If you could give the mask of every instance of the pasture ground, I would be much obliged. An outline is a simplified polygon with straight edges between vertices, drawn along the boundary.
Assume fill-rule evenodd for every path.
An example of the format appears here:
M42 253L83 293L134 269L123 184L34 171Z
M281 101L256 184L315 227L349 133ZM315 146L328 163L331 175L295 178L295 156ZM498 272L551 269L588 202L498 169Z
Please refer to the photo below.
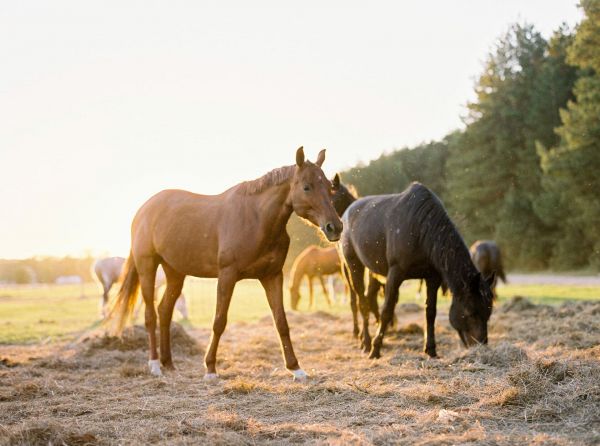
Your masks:
M208 341L214 294L213 283L188 284L187 294L191 297L191 322L175 327L174 358L177 369L161 378L149 377L146 371L145 333L142 328L130 329L123 341L105 337L93 326L97 315L97 294L82 299L79 288L45 289L45 295L30 289L0 291L0 444L200 444L279 444L302 443L325 444L598 444L600 440L600 299L599 287L512 285L500 288L500 300L490 322L490 347L463 350L448 322L443 298L436 329L440 359L430 361L421 352L423 311L414 305L398 305L399 327L386 338L381 360L370 361L360 352L350 333L351 319L346 305L339 304L325 313L322 297L317 293L318 312L305 312L307 301L304 295L300 312L287 312L299 362L311 376L307 384L295 384L283 367L277 339L261 289L251 282L241 283L234 298L229 325L221 341L217 365L222 380L212 385L203 382L202 356ZM403 303L416 304L414 283L401 291ZM527 296L530 300L509 298L516 294Z

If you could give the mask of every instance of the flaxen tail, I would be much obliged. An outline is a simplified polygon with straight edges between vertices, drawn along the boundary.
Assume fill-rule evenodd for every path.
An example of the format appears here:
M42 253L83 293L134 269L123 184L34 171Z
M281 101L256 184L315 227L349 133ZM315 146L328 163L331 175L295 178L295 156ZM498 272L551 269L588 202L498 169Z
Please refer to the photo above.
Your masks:
M139 277L132 254L130 253L121 274L121 286L115 301L114 301L107 320L109 324L111 334L116 335L120 335L127 324L130 320L136 303L139 289Z

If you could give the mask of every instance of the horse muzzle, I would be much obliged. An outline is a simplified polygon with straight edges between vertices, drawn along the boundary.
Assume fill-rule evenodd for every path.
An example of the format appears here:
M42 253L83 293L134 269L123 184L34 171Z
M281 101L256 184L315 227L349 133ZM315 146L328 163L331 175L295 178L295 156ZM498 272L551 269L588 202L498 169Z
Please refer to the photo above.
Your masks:
M343 228L341 221L338 223L332 222L328 222L324 225L321 228L326 237L330 242L334 242L340 239Z

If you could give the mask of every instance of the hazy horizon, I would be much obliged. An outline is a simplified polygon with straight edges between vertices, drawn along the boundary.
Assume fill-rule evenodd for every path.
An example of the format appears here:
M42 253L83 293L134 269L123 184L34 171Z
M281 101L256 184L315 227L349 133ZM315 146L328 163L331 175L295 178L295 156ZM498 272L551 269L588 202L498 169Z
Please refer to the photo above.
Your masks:
M0 77L0 162L4 168L0 180L0 201L5 208L0 225L0 258L23 258L39 255L128 254L130 221L141 204L160 189L181 188L203 193L217 193L241 181L255 178L278 166L293 164L296 147L304 145L307 157L313 161L321 148L328 148L324 171L330 176L361 161L366 162L392 150L443 137L447 133L460 127L466 103L473 98L473 85L494 42L515 22L531 23L547 37L564 22L573 27L582 16L574 1L476 1L463 0L454 2L410 3L385 2L365 8L354 2L313 3L291 8L275 2L204 5L186 1L164 6L142 2L87 4L76 2L17 2L0 5L0 54L4 62Z

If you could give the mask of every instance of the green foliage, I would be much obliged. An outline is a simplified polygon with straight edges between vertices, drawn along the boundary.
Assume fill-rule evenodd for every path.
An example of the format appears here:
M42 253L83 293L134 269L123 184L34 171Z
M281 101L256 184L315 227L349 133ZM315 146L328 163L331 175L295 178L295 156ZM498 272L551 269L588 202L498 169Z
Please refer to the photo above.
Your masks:
M597 194L600 189L600 106L600 0L585 0L580 3L585 11L586 17L578 28L574 41L568 50L568 61L582 69L582 75L576 82L574 89L575 100L569 101L566 109L561 111L562 124L556 132L560 139L559 144L548 150L540 147L543 168L545 173L544 182L545 195L540 207L541 212L546 220L560 229L561 237L557 237L557 242L553 250L552 262L555 267L575 268L590 264L600 270L600 201Z

